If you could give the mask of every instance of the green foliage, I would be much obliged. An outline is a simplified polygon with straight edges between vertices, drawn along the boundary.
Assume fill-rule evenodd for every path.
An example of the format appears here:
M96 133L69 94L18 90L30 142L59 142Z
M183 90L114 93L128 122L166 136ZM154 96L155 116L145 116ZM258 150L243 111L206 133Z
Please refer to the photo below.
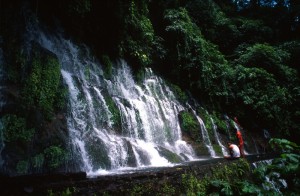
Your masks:
M271 164L262 164L253 171L256 177L256 184L265 186L260 189L267 189L269 193L283 194L287 194L292 195L296 194L300 190L299 179L300 168L299 165L300 157L299 153L300 151L300 147L296 143L283 139L272 138L270 141L271 146L276 150L282 153L279 158L273 159ZM273 186L270 186L270 182L266 180L266 176L268 178L277 186L275 191ZM284 189L282 185L283 179L287 183L288 189ZM278 190L282 192L278 193Z
M277 152L279 149L279 152L286 153L292 153L294 151L298 151L300 150L300 146L297 145L297 144L286 139L272 138L269 142L272 148L276 150Z
M214 194L221 193L225 195L233 195L232 187L230 183L226 181L222 180L214 180L210 182L210 186L211 185L215 188L213 189L217 192L212 193Z
M237 162L239 163L233 163L229 165L226 165L222 167L218 167L213 169L213 175L214 179L229 181L230 181L233 183L237 182L249 172L250 172L250 166L248 162L244 159L241 159Z
M212 174L201 179L197 178L194 174L182 174L182 182L183 186L181 191L186 195L212 195L216 194L229 195L235 195L243 193L251 193L260 191L253 185L246 187L248 182L243 180L247 177L247 175L250 171L250 166L248 162L244 159L240 159L237 163L230 163L232 164L218 166L212 169Z
M65 150L58 146L51 146L47 148L44 151L45 160L49 168L54 169L58 168L60 166L64 163L67 158L67 154Z
M246 174L250 172L250 166L248 162L244 159L240 159L237 163L233 163L226 165L221 165L217 167L212 170L212 175L204 177L205 178L200 179L195 176L191 174L186 174L182 175L182 182L183 186L181 191L186 195L214 195L220 193L223 195L236 195L241 192L243 188L245 192L256 191L248 188L252 190L246 190L245 183L240 183L247 177ZM253 189L255 187L253 184Z
M221 149L220 145L216 144L214 144L212 145L214 150L218 155L222 155L222 147Z
M35 130L33 129L28 129L26 124L26 120L24 118L11 114L7 114L9 115L5 115L2 119L3 125L1 132L2 131L4 135L4 140L7 142L21 141L28 142L32 140Z
M28 78L27 78L25 86L23 90L23 103L26 108L36 107L36 108L41 110L49 119L54 110L54 102L58 93L59 86L60 82L60 66L57 59L51 57L47 57L46 56L44 60L38 53L37 56L33 59L31 72Z
M227 63L222 54L217 50L216 46L204 39L198 27L193 23L186 10L186 9L181 8L177 10L166 10L165 15L165 19L167 23L166 29L173 41L169 44L172 49L170 52L170 62L176 60L175 65L172 69L172 73L181 84L191 89L196 94L203 96L204 92L207 96L226 97L229 95L227 91L227 82L226 78L231 74L230 68ZM209 89L215 89L212 91Z
M247 181L240 181L242 182L238 182L237 184L239 188L241 196L242 195L263 195L261 188L257 185L254 184Z
M61 110L65 109L67 101L68 94L68 90L67 87L60 85L57 89L56 94L54 100L54 107L59 110Z
M273 34L274 33L270 27L266 26L262 20L257 20L246 18L239 17L233 20L236 26L240 33L239 35L240 35L239 39L244 41L248 43L253 43L262 42L262 41L271 39L271 38Z
M125 24L125 38L121 44L121 49L120 53L127 55L132 58L133 58L135 62L142 66L146 66L152 63L152 55L154 51L155 46L159 46L159 38L154 35L154 30L151 22L148 15L149 11L148 10L148 3L146 0L138 1L131 0L128 6L129 10L124 20Z
M210 140L214 140L213 124L211 120L211 117L209 113L202 107L198 107L197 110L198 113L203 121L205 125L205 127L208 132L208 134L210 138Z
M281 154L280 158L274 159L272 165L273 166L270 166L271 169L280 173L283 175L298 173L300 172L299 161L300 163L300 146L293 142L283 139L272 138L270 141L271 146L275 149L276 149L283 153Z
M269 73L265 70L261 68L248 68L238 65L236 69L236 82L238 90L236 97L241 100L243 104L251 108L253 113L254 111L257 116L257 120L277 129L278 130L286 130L288 126L286 122L290 122L289 121L290 116L288 112L285 108L289 107L293 101L292 96L287 88L282 86L278 84L273 75ZM282 122L283 119L286 119L286 121Z
M214 113L210 116L213 118L214 122L217 127L218 131L222 132L222 133L226 134L227 126L226 121L221 118L221 114L220 113L212 112Z
M205 178L202 180L197 179L194 175L188 174L183 174L182 177L182 181L183 185L182 190L183 193L189 196L201 195L202 196L206 195L207 187L209 182L208 179Z
M201 30L205 36L205 38L218 45L220 49L226 53L231 52L231 49L236 46L238 40L240 40L241 34L238 28L234 23L234 21L227 17L225 14L213 0L205 0L207 1L199 0L189 1L186 7L190 15L194 20L197 25Z
M193 139L198 140L200 137L200 126L198 122L197 121L196 117L191 113L187 111L184 111L180 113L179 116L181 120L181 124L180 124L182 131L188 133Z
M184 91L178 86L173 84L172 84L168 86L171 86L172 91L175 93L177 99L182 103L186 103L188 101L188 97Z
M292 69L285 65L284 64L287 60L289 58L289 54L285 51L271 46L267 44L255 44L255 45L248 47L244 53L242 53L237 61L240 64L245 65L249 67L257 67L265 69L267 72L273 74L277 78L284 81L292 82L297 78L296 73L296 71Z

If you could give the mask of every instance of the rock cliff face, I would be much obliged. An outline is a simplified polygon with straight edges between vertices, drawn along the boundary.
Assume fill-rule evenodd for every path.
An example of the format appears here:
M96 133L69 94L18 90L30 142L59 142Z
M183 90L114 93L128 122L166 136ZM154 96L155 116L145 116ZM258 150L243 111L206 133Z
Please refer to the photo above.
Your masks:
M51 171L50 164L56 164L54 169L63 170L63 162L58 163L55 156L61 156L54 150L65 149L68 143L68 130L64 111L55 109L54 103L47 103L50 108L49 111L42 105L42 102L51 100L48 98L42 98L42 96L52 96L46 91L50 90L49 78L54 75L47 76L47 72L52 70L56 65L57 59L55 55L36 43L30 43L31 48L27 55L24 54L21 71L23 71L22 78L12 80L8 78L2 78L1 99L4 103L1 108L0 112L2 125L1 132L2 141L4 146L1 153L2 163L1 171L6 174L15 175L30 173L37 173ZM3 64L6 69L4 70L6 77L10 76L8 65L11 61L4 62ZM18 73L19 70L12 70ZM58 80L59 84L62 81Z

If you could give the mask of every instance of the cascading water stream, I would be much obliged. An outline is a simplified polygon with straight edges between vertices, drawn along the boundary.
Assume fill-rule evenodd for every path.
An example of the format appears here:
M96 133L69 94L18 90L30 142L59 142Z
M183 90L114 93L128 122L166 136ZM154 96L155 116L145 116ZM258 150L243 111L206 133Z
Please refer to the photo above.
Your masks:
M242 135L244 142L245 144L245 140L246 141L244 136L245 136L244 132L241 126L235 122L233 120L233 122L235 129L240 131ZM245 149L244 147L244 154L247 155L249 154Z
M204 143L207 148L209 153L210 153L211 157L216 157L216 154L214 150L211 142L209 136L208 132L205 125L203 121L197 114L195 110L194 111L190 105L189 106L189 107L197 119L197 120L199 123L201 128L201 132L203 140Z
M228 153L224 145L221 143L219 135L217 131L217 126L214 122L213 118L211 116L210 118L212 125L215 137L216 140L222 151L223 156L228 156Z
M164 154L169 153L176 154L182 161L195 159L194 150L182 140L181 132L178 119L178 115L179 111L184 109L176 99L174 95L161 78L155 76L149 68L145 70L145 77L141 85L137 85L133 78L129 67L123 59L118 63L118 67L114 69L111 80L106 80L103 76L103 72L100 65L89 52L86 48L80 48L71 42L60 37L56 37L48 35L38 30L34 39L41 44L41 45L56 54L62 66L61 73L69 91L69 101L70 109L68 119L68 126L74 149L80 155L81 163L81 169L91 174L127 168L132 167L136 168L148 166L167 166L172 164ZM118 126L118 118L116 114L112 114L111 109L115 105L119 109L120 115L121 126Z
M232 137L231 133L232 135L230 128L230 124L228 123L232 120L226 115L224 116L226 120L226 125L227 129L226 130L229 137L229 138L233 138Z

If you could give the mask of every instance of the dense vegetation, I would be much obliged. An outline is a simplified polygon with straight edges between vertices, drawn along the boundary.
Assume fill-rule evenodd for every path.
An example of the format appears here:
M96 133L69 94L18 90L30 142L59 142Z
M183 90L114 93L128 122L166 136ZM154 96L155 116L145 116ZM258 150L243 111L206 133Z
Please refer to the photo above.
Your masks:
M31 0L31 4L38 17L52 25L49 15L59 18L65 29L79 41L83 41L90 45L98 56L123 57L130 61L135 71L146 66L150 66L170 81L199 99L204 106L212 111L225 112L231 116L239 116L240 121L250 130L267 129L274 135L280 134L293 140L295 135L299 136L299 74L299 50L300 46L299 37L300 33L299 14L299 3L293 0L287 1L228 1L198 0L194 1L186 0L150 1L146 0L136 1L107 1L77 0L64 2L56 1L49 4Z
M204 107L209 109L221 129L225 126L219 119L222 114L227 113L230 117L238 116L245 129L255 132L264 129L270 130L272 136L289 139L299 144L300 132L300 83L299 79L300 45L300 3L296 0L252 0L248 1L210 0L134 0L127 1L117 0L72 0L47 2L36 0L28 0L28 5L33 11L37 21L42 21L51 29L56 28L57 22L66 30L66 34L81 42L86 43L100 59L105 67L105 74L108 79L111 73L110 59L122 57L129 61L136 74L141 68L150 67L179 88L193 95ZM22 12L23 1L1 1L0 45L6 60L5 65L8 75L6 79L10 85L19 87L19 91L11 93L12 99L19 100L22 107L13 110L2 118L5 142L20 156L10 158L19 174L26 173L30 166L37 171L45 164L50 170L61 167L68 158L68 153L64 148L65 142L48 128L46 124L57 123L57 114L65 107L64 100L65 92L61 85L59 65L55 56L44 51L35 45L27 55L20 46L24 44L20 34L24 29L25 20L33 20ZM229 184L220 177L207 186L217 187L227 195L241 191L244 193L261 194L259 188L250 186L246 191L247 182ZM276 170L279 163L291 164L288 171L279 171L287 175L299 170L299 164L294 164L300 157L296 154L285 151L280 160L275 161L271 168ZM195 139L199 137L193 131L196 124L190 113L184 111L181 115L183 122L183 131ZM34 137L41 138L39 149L29 150ZM298 145L282 140L275 140L286 148L292 145L298 150ZM197 192L205 186L194 181L193 191ZM194 180L192 176L185 176L186 182ZM259 171L260 179L268 170ZM120 117L117 113L114 118L117 122ZM10 24L21 19L18 24ZM31 117L27 113L35 113ZM240 190L235 187L245 187ZM111 102L111 108L115 108ZM19 147L16 143L22 143Z

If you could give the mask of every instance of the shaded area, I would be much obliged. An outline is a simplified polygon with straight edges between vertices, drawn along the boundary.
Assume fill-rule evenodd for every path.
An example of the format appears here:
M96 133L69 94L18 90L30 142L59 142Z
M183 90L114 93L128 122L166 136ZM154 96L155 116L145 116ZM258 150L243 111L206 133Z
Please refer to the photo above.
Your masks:
M214 159L211 159L199 161L189 162L174 167L148 168L144 170L135 171L134 173L115 175L105 175L92 178L87 177L86 173L82 172L74 173L67 173L47 174L10 177L0 176L0 189L2 195L21 195L29 193L35 195L43 195L51 193L65 192L69 191L75 195L79 195L102 194L107 193L115 195L118 194L129 194L132 188L151 182L158 187L166 183L171 183L174 187L178 187L182 186L182 174L192 173L196 176L201 178L207 175L211 175L213 168L222 165L236 163L238 160L229 160L222 158L218 158ZM277 156L273 154L260 154L258 155L251 155L245 156L249 163L275 158Z

